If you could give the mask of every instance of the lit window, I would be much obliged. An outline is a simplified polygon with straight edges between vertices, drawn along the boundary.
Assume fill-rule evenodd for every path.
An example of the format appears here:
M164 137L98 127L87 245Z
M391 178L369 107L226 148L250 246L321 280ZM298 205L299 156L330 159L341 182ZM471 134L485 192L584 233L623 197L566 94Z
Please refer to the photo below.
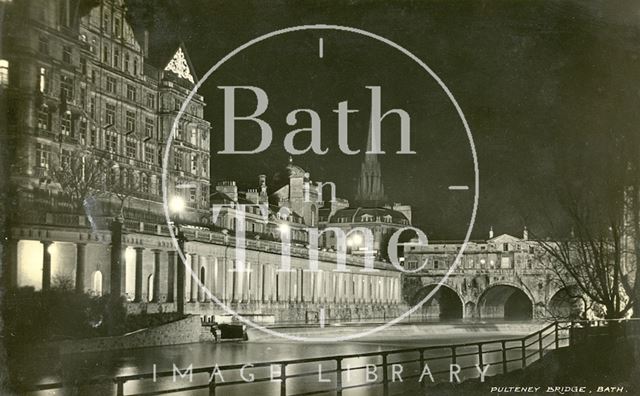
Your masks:
M135 140L129 138L126 142L126 155L131 158L136 158L137 152L137 147Z
M71 114L68 110L62 114L61 119L61 131L62 135L69 136L72 134L72 125Z
M107 76L106 79L106 90L111 93L115 93L116 84L116 80L115 78L111 76Z
M198 132L196 127L192 127L190 136L190 140L191 144L196 145L197 145L197 142Z
M191 172L195 174L196 172L197 174L198 164L198 156L195 154L194 153L191 157Z
M8 75L9 69L9 63L8 61L4 59L0 59L0 85L4 86L8 85L9 81L9 73Z
M192 202L196 201L196 192L197 192L196 188L190 188L189 191L189 200Z
M131 85L127 85L127 99L134 101L136 100L136 91L135 87Z
M155 152L154 147L150 145L146 145L145 148L145 160L150 163L154 163L155 157Z
M127 132L135 132L135 113L133 112L127 111L126 114L125 126Z
M72 63L72 51L71 47L67 46L64 46L63 49L63 53L62 58L63 62L68 63L68 64Z
M48 145L37 143L36 146L36 166L41 167L39 168L49 169L50 161L50 149Z
M154 108L154 104L155 100L154 99L154 95L150 93L148 93L146 99L146 106L153 109Z
M148 137L153 137L154 123L153 119L149 118L146 118L145 123L145 136Z
M112 133L108 133L106 137L106 149L111 152L116 152L117 150L117 137L116 135Z
M49 110L47 106L43 105L44 106L40 106L38 113L38 128L42 130L49 130L50 128L50 114Z
M68 76L62 75L60 78L60 84L61 95L60 97L62 101L63 99L68 102L73 100L73 83L72 78Z
M141 188L142 192L147 193L149 193L150 190L149 177L146 173L142 173L141 176Z
M115 109L117 107L113 104L107 103L106 106L106 114L105 112L107 125L113 125L115 122Z

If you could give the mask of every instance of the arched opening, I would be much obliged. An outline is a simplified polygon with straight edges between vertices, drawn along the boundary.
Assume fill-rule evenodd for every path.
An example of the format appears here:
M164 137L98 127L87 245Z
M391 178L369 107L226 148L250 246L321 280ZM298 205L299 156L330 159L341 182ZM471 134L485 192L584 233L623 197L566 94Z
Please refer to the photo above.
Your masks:
M200 288L199 296L199 301L204 302L206 298L205 288L207 287L206 280L206 270L204 266L203 265L200 269L199 279L202 284L204 287Z
M577 286L568 286L557 291L549 301L547 308L549 315L555 318L562 319L579 319L581 314L584 310L584 302L579 298L580 294Z
M92 289L95 295L100 296L102 295L103 289L103 280L102 273L99 271L95 271L93 274L93 287Z
M459 319L463 317L463 304L457 292L448 286L430 285L419 290L413 298L413 305L417 304L436 288L438 288L434 295L422 305L422 313L425 318L454 319Z
M152 302L155 294L154 285L154 275L152 274L150 274L147 279L148 300L150 302Z
M490 318L513 320L525 320L533 318L533 303L524 291L516 287L508 285L496 285L488 288L481 296L478 301L478 312L481 318L485 319Z

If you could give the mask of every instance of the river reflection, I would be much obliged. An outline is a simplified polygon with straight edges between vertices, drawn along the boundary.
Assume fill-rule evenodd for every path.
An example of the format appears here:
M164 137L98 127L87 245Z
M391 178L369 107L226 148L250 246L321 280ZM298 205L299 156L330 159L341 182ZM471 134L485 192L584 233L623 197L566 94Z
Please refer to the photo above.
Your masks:
M355 341L335 343L316 343L283 341L273 342L249 342L201 343L118 351L57 356L24 356L21 362L16 362L12 370L21 382L28 384L48 383L61 380L68 384L80 380L94 379L153 372L154 364L158 372L172 370L174 365L182 369L191 365L195 368L217 365L237 364L364 353L422 346L445 345L520 337L530 332L506 332L491 331L476 332L471 329L467 333L455 334L397 337L380 334ZM322 370L325 374L318 374L318 363L287 368L287 374L311 372L314 376L289 379L287 383L288 392L295 393L326 389L335 386L335 374L326 373L335 369L335 361L324 362ZM219 387L219 394L230 395L248 395L253 389L256 395L278 394L280 387L279 381ZM154 383L150 381L137 381L125 384L125 394L173 388L177 385L170 378ZM345 386L364 382L366 373L363 368L343 374L343 382ZM368 363L380 363L380 357L346 359L342 366L361 367ZM438 377L435 373L449 368L450 360L442 360L429 362L430 370ZM419 375L422 370L416 362L403 365L404 376ZM79 391L81 395L88 391L94 394L113 394L113 385L104 388L98 387ZM343 393L355 395L376 394L376 387L361 389L351 389ZM253 373L256 377L269 376L269 368L257 368L246 371L247 375ZM418 359L418 355L404 355L391 355L389 362ZM461 357L458 361L462 366L475 365L478 357ZM239 371L224 373L226 382L240 379ZM208 380L208 375L194 376L193 386L199 383L205 384ZM462 377L477 376L477 370L463 370ZM485 362L500 359L487 352ZM208 394L205 389L187 394ZM62 394L58 392L43 391L36 394ZM403 380L407 383L414 382L417 386L417 378ZM495 373L498 368L491 367L489 375ZM324 379L332 382L319 382L319 375ZM432 353L443 355L443 351L433 351ZM382 378L382 374L379 368L376 373ZM406 392L406 383L402 388Z

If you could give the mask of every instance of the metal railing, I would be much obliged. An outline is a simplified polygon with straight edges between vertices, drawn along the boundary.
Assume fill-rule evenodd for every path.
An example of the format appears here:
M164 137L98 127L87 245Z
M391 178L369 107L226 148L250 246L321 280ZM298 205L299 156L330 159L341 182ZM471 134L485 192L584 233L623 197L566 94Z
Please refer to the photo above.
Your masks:
M269 383L274 388L269 392L260 392L284 396L299 396L326 393L341 395L344 390L377 386L382 388L382 394L389 395L389 386L395 382L396 368L399 364L405 373L401 380L418 379L420 386L426 386L427 382L450 380L452 365L456 365L459 375L465 379L479 376L481 370L488 366L486 374L493 375L523 368L540 359L550 350L570 345L570 331L576 322L559 322L555 321L535 332L523 337L449 345L442 345L299 359L279 360L249 364L216 365L198 368L174 368L170 371L161 371L117 376L113 378L70 383L60 382L35 385L22 389L28 392L57 389L66 387L79 388L94 386L109 386L119 396L125 395L125 386L131 385L133 392L126 395L153 395L200 390L208 390L209 395L226 394L229 387L239 387L259 383ZM364 373L368 378L364 381L352 380L357 376L362 377ZM429 366L429 374L425 375L425 365ZM368 380L374 372L375 381ZM315 371L309 370L309 366L316 367ZM321 377L326 381L319 381Z

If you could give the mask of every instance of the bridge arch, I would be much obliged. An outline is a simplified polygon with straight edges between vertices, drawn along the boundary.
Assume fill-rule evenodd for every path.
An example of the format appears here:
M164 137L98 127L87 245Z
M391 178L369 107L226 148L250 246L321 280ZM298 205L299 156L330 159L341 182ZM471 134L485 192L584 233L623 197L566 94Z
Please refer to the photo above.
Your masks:
M431 284L423 287L417 292L413 299L415 305L417 304L436 288L440 286L433 296L422 305L422 314L427 318L452 319L459 319L463 318L463 301L457 292L448 285Z
M533 319L533 300L528 293L516 285L502 283L490 285L478 298L477 311L480 318L485 319L491 318L513 320Z
M580 297L581 293L577 285L571 285L558 289L549 300L547 306L547 310L549 315L555 318L562 319L579 319L581 314L584 310L584 303Z

